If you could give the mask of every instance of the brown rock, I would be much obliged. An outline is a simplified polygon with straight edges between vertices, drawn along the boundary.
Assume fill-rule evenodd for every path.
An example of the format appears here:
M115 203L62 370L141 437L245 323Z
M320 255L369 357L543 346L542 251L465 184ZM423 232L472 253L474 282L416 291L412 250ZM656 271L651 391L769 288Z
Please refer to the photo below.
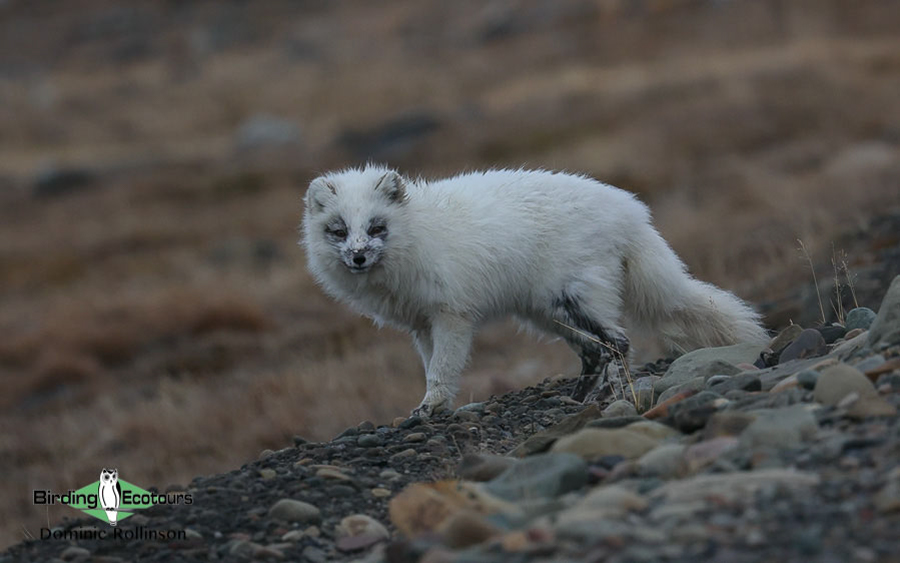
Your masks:
M441 524L438 530L444 544L448 547L455 549L460 549L479 544L499 534L500 530L491 524L481 515L471 510L463 509L452 514Z

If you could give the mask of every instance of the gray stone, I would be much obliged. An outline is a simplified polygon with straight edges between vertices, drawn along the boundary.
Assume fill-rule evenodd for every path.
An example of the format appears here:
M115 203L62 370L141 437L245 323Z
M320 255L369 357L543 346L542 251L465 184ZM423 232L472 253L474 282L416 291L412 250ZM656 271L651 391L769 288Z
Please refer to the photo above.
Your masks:
M506 500L514 501L530 498L551 498L582 487L588 482L587 464L581 457L568 453L548 453L529 457L510 467L485 485L488 492Z
M810 390L814 389L819 377L819 373L814 370L804 370L796 374L796 379L799 385L805 389Z
M861 397L869 397L876 396L877 392L874 386L865 375L855 368L846 364L839 364L826 369L820 374L814 390L814 399L820 403L831 406L835 406L849 394L856 393Z
M657 402L659 404L664 402L678 394L685 391L700 391L706 388L706 379L703 377L697 377L668 388L659 395Z
M867 307L859 307L853 309L847 313L845 320L845 327L849 333L849 331L856 329L868 330L876 317L876 313Z
M731 380L734 377L730 375L715 375L706 380L706 387L711 388L721 383Z
M518 461L517 459L509 457L485 453L471 453L464 455L457 469L457 473L459 477L466 480L482 482L491 480L497 477Z
M612 403L603 410L602 413L603 417L610 418L615 417L634 416L638 414L634 404L626 400L617 400Z
M60 557L63 561L83 561L91 557L91 552L87 549L77 546L69 546L61 552Z
M366 435L359 436L356 440L357 446L366 448L375 447L382 445L384 441L382 437L377 434L364 434Z
M555 425L529 438L512 451L509 455L516 457L521 457L545 451L559 438L575 432L583 427L593 420L601 418L602 414L599 408L595 403L577 414L565 418Z
M825 326L819 327L816 329L821 335L826 344L832 344L838 340L843 338L847 332L846 328L838 324L832 324Z
M311 523L315 523L319 522L321 516L320 511L316 506L305 502L293 499L281 499L274 504L270 509L268 513L269 517L290 522Z
M639 473L644 476L653 476L665 479L681 476L685 471L686 467L683 458L686 446L679 444L662 444L640 457L637 461Z
M752 373L759 377L761 381L763 391L769 391L783 380L801 371L812 368L823 362L824 358L814 358L793 360L789 362L761 370L744 373Z
M874 355L864 359L853 365L858 370L864 373L879 367L885 363L886 361L883 355L879 354Z
M802 331L796 339L783 350L779 358L779 364L785 363L792 360L809 358L821 356L827 352L827 345L822 335L818 330L812 329L807 329Z
M739 344L731 346L699 349L688 353L675 360L662 378L654 384L654 389L658 395L674 385L685 382L696 377L702 377L706 379L717 374L733 375L741 371L734 364L755 362L764 346L752 344Z
M876 317L870 326L868 340L870 346L874 347L883 343L897 343L900 339L900 276L896 276L892 282L882 302Z
M817 485L821 481L817 475L793 470L781 469L764 469L753 471L742 471L720 474L698 475L687 479L671 481L652 491L649 495L651 499L661 499L669 503L684 503L714 499L718 504L727 503L731 504L752 500L761 489L776 490L807 490Z
M718 384L709 387L711 391L724 395L726 393L733 390L752 392L760 391L762 388L761 380L757 374L753 372L745 372L734 376Z
M769 344L768 348L775 354L779 354L799 336L803 330L801 326L792 324L780 332Z
M742 433L740 437L741 445L751 449L762 447L783 448L793 448L812 438L818 429L816 419L806 405L797 405L779 409L769 409L751 412L756 418Z
M691 433L703 427L711 416L717 412L719 403L726 400L714 392L706 390L672 405L669 410L669 419L672 425L680 431L686 433Z
M844 359L848 358L856 352L868 346L869 332L867 331L862 331L861 333L851 338L847 338L844 342L837 344L833 349L831 355L839 357Z
M625 427L640 422L648 420L641 416L634 415L632 416L617 417L596 419L587 423L586 427L605 428L609 429Z

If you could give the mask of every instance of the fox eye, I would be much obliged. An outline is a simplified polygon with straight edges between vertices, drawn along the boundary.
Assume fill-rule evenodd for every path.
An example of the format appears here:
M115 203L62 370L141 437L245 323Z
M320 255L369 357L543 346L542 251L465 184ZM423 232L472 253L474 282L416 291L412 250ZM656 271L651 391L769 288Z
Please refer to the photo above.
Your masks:
M372 225L368 230L368 235L372 237L378 236L386 232L385 226L381 225Z
M326 228L326 233L327 233L339 239L345 239L347 236L347 230L343 228L330 229Z

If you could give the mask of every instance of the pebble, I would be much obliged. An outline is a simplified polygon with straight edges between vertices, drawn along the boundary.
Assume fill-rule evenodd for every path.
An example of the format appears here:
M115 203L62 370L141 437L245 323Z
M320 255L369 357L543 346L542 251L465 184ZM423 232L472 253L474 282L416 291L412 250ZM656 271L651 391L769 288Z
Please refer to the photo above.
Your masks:
M804 329L800 326L795 324L791 324L780 332L775 338L770 341L768 347L775 355L779 355L783 350L795 340L796 340Z
M497 477L517 462L517 459L505 456L483 453L472 453L464 455L457 469L457 473L461 478L472 481L480 482L489 481Z
M444 545L453 549L463 549L484 542L500 533L499 529L490 523L482 515L470 510L459 510L453 514L442 523L438 530Z
M715 375L706 380L706 386L710 388L721 383L731 380L734 376L726 375Z
M562 452L535 455L524 459L507 468L504 472L486 484L485 489L492 494L503 499L514 500L525 498L551 498L582 487L588 482L587 465L580 456Z
M753 373L740 373L716 384L712 385L707 384L712 391L723 395L729 391L736 390L751 392L761 391L762 385L759 376Z
M617 400L612 403L603 410L602 413L603 417L612 417L633 416L637 415L637 410L634 404L626 400Z
M60 558L64 561L83 561L91 556L91 552L84 548L76 546L69 546L60 553Z
M360 547L366 547L371 544L381 540L390 538L390 533L384 525L370 516L363 514L354 514L343 518L335 529L335 534L337 538L349 538L363 536L367 536L367 539L372 539L374 540Z
M263 480L269 480L274 478L277 476L277 472L273 469L269 468L263 468L258 471L258 473Z
M654 389L658 395L674 385L686 382L697 377L702 377L706 379L717 374L732 375L741 372L734 364L742 362L754 362L764 347L757 345L741 344L731 346L699 349L683 355L677 359L671 364L662 378L654 384Z
M417 432L408 434L404 438L404 442L411 443L422 442L427 439L427 435L422 432Z
M872 310L866 307L859 307L853 309L847 313L844 324L849 334L849 331L858 330L868 330L876 317L876 313Z
M384 498L388 497L392 494L390 490L385 488L379 487L371 489L371 494L377 498Z
M269 510L268 515L272 518L289 522L295 522L306 523L310 522L315 523L319 522L321 517L320 510L314 505L301 501L293 499L281 499L274 504Z
M640 457L637 461L637 466L641 475L646 476L653 476L666 479L677 477L686 472L686 466L683 457L686 447L681 444L662 444Z
M776 409L769 409L752 412L757 417L740 435L741 446L752 449L763 447L783 448L782 449L798 447L802 442L812 439L818 429L818 425L815 418L809 408L805 405L796 405L791 407Z
M393 463L399 462L413 458L417 456L416 450L409 448L410 449L405 449L390 456L389 461Z
M796 374L796 380L799 385L805 389L810 390L814 389L819 377L819 373L814 370L803 370Z
M817 328L824 340L826 344L832 344L846 335L847 331L845 327L838 324L833 324L820 327Z
M779 364L783 364L791 360L802 359L821 356L827 352L827 347L826 342L822 335L818 330L812 329L804 329L794 341L783 350L779 358Z
M301 553L304 562L315 563L326 563L328 559L328 555L320 548L313 546L306 546Z
M709 439L719 437L736 436L740 435L756 418L755 416L745 412L735 411L726 411L713 414L708 421L703 432L704 438Z
M882 354L875 354L860 361L853 366L859 371L865 373L877 369L887 362Z
M686 473L695 473L705 467L713 463L726 453L735 449L739 444L739 439L731 436L724 436L702 441L688 446L684 452L683 459Z
M664 500L676 504L695 501L705 501L712 499L719 503L733 504L751 499L763 488L770 488L788 490L808 490L821 482L817 475L793 470L776 468L751 471L737 471L732 473L699 475L682 480L669 482L651 492L649 496L651 500Z
M606 455L620 455L628 459L633 459L639 457L656 446L658 441L638 432L630 431L629 427L614 429L586 428L571 435L561 438L552 446L551 451L556 452L563 452L575 454L589 460Z
M364 434L356 439L356 445L362 448L373 448L384 444L384 438L383 438L377 434Z
M688 392L695 392L703 390L707 387L706 378L702 377L696 377L687 381L668 388L659 395L658 402L660 404L664 403L673 397L681 393ZM719 376L711 376L715 378Z
M352 478L339 469L330 467L322 467L317 469L315 475L320 478L344 481L352 481Z
M711 416L717 412L722 401L728 402L718 394L707 390L699 393L671 406L667 420L673 427L684 433L691 433L703 427Z
M839 364L823 370L816 383L814 391L814 399L818 402L830 406L835 406L850 393L858 393L860 397L873 396L877 394L874 386L865 375L855 368L846 364Z

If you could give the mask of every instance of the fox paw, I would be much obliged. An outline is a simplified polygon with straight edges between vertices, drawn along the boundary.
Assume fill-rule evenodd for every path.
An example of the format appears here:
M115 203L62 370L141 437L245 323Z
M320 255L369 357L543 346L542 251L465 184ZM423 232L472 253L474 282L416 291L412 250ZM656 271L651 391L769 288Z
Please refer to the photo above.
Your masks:
M423 400L422 403L411 412L411 416L418 416L424 418L429 418L434 415L450 409L450 401L445 400L433 402L427 400Z

